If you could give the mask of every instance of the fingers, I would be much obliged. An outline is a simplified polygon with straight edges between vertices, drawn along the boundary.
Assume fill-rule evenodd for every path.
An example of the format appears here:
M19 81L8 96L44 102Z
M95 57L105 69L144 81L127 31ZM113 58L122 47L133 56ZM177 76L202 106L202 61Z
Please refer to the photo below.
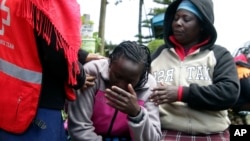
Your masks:
M165 103L169 103L168 99L160 99L156 102L154 102L156 106L157 104L157 106Z
M113 106L118 105L119 106L124 105L124 96L119 93L117 93L114 91L110 89L106 89L106 92L105 97L106 97L108 101L107 102L108 104Z
M96 77L95 76L91 76L88 74L86 74L86 78L85 83L83 87L85 89L88 87L94 86L95 82L94 81Z
M111 88L113 89L111 90L119 94L120 95L122 95L124 97L129 97L130 95L128 92L116 86L112 86Z
M163 104L164 103L168 102L167 94L166 91L162 91L158 90L160 91L156 90L152 90L153 92L153 93L150 97L150 101L154 103L155 103L155 105Z
M162 97L160 96L167 94L165 92L165 88L164 90L160 89L156 89L158 90L152 90L153 94L149 97L152 99L157 99L158 97Z
M94 81L96 77L94 76L92 76L88 74L86 74L86 81Z
M128 89L130 93L136 97L137 97L136 93L132 85L130 84L128 84Z
M86 81L84 87L92 86L96 83L95 82Z
M89 53L86 59L86 63L87 62L94 60L103 59L107 57L97 54L93 53Z
M155 91L153 95L150 97L150 101L154 103L156 104L154 105L159 105L160 100L161 98L159 94L157 92L159 91Z
M163 85L159 85L151 89L154 91L158 90L159 91L165 90L167 86Z
M158 85L150 90L154 93L151 95L151 98L153 98L160 94L164 94L167 88L167 85L163 85L165 84L163 82L159 82L161 83L158 83Z
M128 85L128 91L122 89L116 86L112 86L111 89L106 89L106 93L105 96L107 100L106 103L112 107L119 110L120 111L126 114L131 115L137 115L138 111L140 110L140 106L138 105L137 98L135 97L136 95L132 86L133 85ZM128 92L129 91L131 92Z

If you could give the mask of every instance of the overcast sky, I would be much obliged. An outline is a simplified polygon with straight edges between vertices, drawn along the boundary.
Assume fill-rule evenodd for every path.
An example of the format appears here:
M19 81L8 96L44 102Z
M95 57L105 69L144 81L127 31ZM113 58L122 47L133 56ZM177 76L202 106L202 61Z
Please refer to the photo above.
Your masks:
M250 0L213 0L214 2L215 22L215 26L217 30L218 37L216 43L223 46L227 48L232 52L238 47L241 47L246 41L250 40L250 4ZM124 40L136 40L135 36L138 32L138 16L139 0L122 0L122 3L115 5L115 0L108 0L109 4L107 5L105 33L105 38L106 40L116 44ZM94 31L98 31L100 10L99 12L101 0L77 0L81 7L81 14L90 14L90 18L94 23ZM144 0L143 13L143 19L150 18L152 17L146 17L146 15L149 11L150 8L157 7L164 7L151 1L154 0ZM144 29L143 33L150 34L148 29Z

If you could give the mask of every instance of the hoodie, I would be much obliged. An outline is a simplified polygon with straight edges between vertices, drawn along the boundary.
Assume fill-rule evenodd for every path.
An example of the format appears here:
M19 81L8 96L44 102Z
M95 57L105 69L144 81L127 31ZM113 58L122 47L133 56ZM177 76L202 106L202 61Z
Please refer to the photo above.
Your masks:
M76 100L69 103L68 111L69 115L68 125L71 138L75 141L89 140L96 141L102 141L106 137L110 137L115 138L117 137L122 138L126 137L130 138L134 141L159 141L161 136L160 124L159 115L159 111L158 107L154 105L155 104L148 99L152 93L150 87L156 86L156 82L151 74L148 76L148 80L146 84L135 89L137 96L138 103L141 107L142 110L136 118L143 114L143 119L137 123L131 121L128 115L121 112L106 104L105 89L110 85L109 70L109 59L102 59L100 60L94 60L89 62L84 65L84 69L86 73L96 77L94 86L88 88L83 91L78 90L76 94L77 98Z
M157 82L162 82L168 85L174 85L179 87L178 93L181 97L177 102L169 103L160 105L160 114L161 126L163 129L168 129L180 131L191 134L211 134L220 132L225 130L230 126L230 121L227 116L227 109L231 107L236 101L238 97L240 87L235 64L231 53L224 47L215 44L217 37L217 33L214 24L213 4L211 0L190 0L197 8L200 12L202 17L202 23L204 30L204 34L200 43L191 48L187 55L183 51L178 51L178 46L171 38L173 34L171 26L177 8L181 1L182 0L176 0L168 7L165 13L164 24L164 38L165 44L159 47L152 55L151 71ZM183 50L183 48L179 47L179 50Z

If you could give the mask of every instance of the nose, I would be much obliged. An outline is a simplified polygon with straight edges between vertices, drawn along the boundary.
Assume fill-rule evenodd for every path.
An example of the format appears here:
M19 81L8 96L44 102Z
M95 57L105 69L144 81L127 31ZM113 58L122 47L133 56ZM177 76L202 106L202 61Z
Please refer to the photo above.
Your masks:
M179 18L175 20L175 25L179 26L183 23L182 22L181 18Z
M181 20L179 18L176 22L177 25L181 25Z

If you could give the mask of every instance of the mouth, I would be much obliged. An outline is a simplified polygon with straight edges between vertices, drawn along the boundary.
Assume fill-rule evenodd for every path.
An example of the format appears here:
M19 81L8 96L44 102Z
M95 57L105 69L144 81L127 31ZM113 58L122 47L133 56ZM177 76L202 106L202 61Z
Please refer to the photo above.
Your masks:
M173 34L175 37L179 36L177 37L182 36L183 36L183 32L178 31L174 31Z
M175 27L172 29L174 33L179 33L179 34L184 32L184 29L179 27Z
M174 30L173 33L175 35L182 35L183 33L183 32L178 30Z

